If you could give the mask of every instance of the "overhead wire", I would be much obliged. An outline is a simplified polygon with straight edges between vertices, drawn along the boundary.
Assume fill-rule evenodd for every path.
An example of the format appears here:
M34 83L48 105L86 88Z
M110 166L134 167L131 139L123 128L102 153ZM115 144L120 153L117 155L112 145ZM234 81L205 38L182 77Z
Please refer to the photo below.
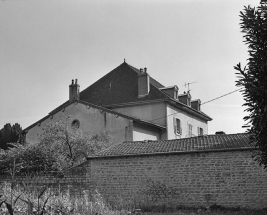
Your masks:
M238 90L235 90L226 94L225 94L221 96L208 101L201 104L202 105L203 105L210 102L218 99L233 93L237 91L240 91L240 89L236 89Z
M238 89L233 91L218 97L203 103L204 104L200 104L202 105L218 99L231 94L235 92L239 91L242 89ZM176 113L172 113L174 114L169 114L169 115L157 118L149 121L150 122L155 121L159 119L166 118L173 115L178 114Z

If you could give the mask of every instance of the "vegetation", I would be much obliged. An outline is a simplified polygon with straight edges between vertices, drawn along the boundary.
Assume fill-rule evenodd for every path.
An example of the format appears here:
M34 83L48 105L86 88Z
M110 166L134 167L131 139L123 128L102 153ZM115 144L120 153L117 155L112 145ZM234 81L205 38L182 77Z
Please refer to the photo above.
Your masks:
M247 64L243 69L240 63L234 67L238 72L238 80L236 84L237 86L242 87L243 96L245 100L244 106L248 106L246 110L249 114L243 119L248 122L245 127L249 127L247 131L251 134L251 141L255 142L257 150L254 155L255 159L265 168L267 168L267 5L266 1L262 1L257 8L245 7L243 12L240 12L242 33L244 33L245 42L248 46L249 59Z
M49 172L60 171L71 167L85 160L88 156L96 153L110 144L112 139L108 132L103 131L95 135L92 135L84 133L79 129L74 129L70 128L71 117L66 117L47 125L43 127L43 132L39 137L39 143L22 145L20 144L10 144L11 147L7 150L0 150L0 173L9 172L12 170L15 161L17 175L18 174L26 173Z
M54 214L63 215L81 215L85 214L92 215L98 214L105 215L125 215L128 213L124 210L117 211L108 208L100 194L96 191L91 195L85 192L83 196L79 198L71 197L68 192L61 192L60 190L44 189L39 191L28 186L12 188L7 184L2 188L2 194L0 197L0 214L13 215L13 214L28 215L50 215Z
M39 138L39 143L41 147L45 147L51 155L52 154L56 161L56 165L58 169L65 169L71 167L85 159L87 157L96 153L102 149L106 148L111 142L112 138L107 131L103 131L95 135L90 134L82 132L82 130L78 128L72 128L70 125L72 121L71 117L66 117L47 125L43 127L43 131Z
M265 215L267 211L263 209L261 210L252 210L236 208L225 208L217 206L212 206L209 208L183 208L179 207L175 208L169 208L164 205L162 206L141 206L141 209L137 209L134 205L129 206L125 209L121 208L112 207L106 202L105 202L100 193L96 190L90 193L84 191L84 195L79 197L73 197L67 192L63 192L59 189L50 189L44 188L38 190L30 185L22 187L11 188L8 183L0 191L0 214L3 215L13 214L28 215L51 215L55 214L62 215L85 215L83 214L92 215L127 215L131 214L142 215L195 215L199 214L222 215Z
M17 123L15 123L12 127L10 123L7 123L0 131L0 149L7 149L10 147L9 143L23 143L24 141L23 135L22 134L22 130L21 126Z

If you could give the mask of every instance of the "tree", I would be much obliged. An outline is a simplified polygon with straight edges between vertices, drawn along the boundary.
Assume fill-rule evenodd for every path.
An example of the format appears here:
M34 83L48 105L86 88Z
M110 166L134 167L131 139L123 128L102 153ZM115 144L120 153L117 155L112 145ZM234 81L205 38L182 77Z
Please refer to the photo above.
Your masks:
M243 33L244 33L245 42L248 46L248 50L249 56L247 65L243 68L242 68L240 63L234 67L238 72L238 79L235 86L242 87L241 91L245 101L244 106L247 106L246 112L250 113L243 119L248 123L243 127L248 127L247 133L250 133L251 139L255 144L256 149L254 155L255 160L266 169L267 167L267 3L262 1L257 8L245 7L243 12L240 12L241 21L240 25Z
M16 165L16 170L18 174L27 173L49 173L66 169L85 160L89 156L94 154L110 145L112 138L106 130L94 135L83 133L81 130L70 127L71 118L67 117L53 122L43 127L43 132L39 137L39 142L34 144L28 144L22 145L17 143L9 144L12 146L7 150L0 150L0 173L8 172L12 169L15 161Z
M15 164L16 173L20 174L25 173L35 173L57 171L57 167L55 164L55 159L52 154L48 152L46 148L41 146L38 144L32 144L22 145L17 143L12 145L8 150L0 150L0 173L6 173L13 169Z
M83 133L81 129L77 128L72 128L70 125L72 121L71 117L67 117L53 122L43 127L43 131L39 138L40 145L45 147L49 149L50 153L54 155L59 169L65 169L74 165L82 161L87 157L96 153L102 149L106 148L111 142L112 138L107 131L103 131L96 135L92 135L87 133Z
M0 131L0 149L8 149L11 145L8 143L17 143L15 142L23 143L24 141L22 133L22 129L20 125L17 123L15 123L12 127L10 123L7 123Z

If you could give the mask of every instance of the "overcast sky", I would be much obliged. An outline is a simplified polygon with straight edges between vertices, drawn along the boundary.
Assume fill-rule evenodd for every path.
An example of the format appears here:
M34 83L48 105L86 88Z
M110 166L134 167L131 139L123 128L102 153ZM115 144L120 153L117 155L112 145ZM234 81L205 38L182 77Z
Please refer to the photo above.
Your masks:
M192 99L200 99L202 103L238 89L235 85L236 77L233 66L240 62L244 65L247 58L247 48L244 44L239 24L240 20L239 13L246 5L258 6L260 0L178 0L174 1L124 0L110 1L71 0L0 0L0 128L7 123L18 123L25 128L45 116L52 110L68 99L68 87L72 79L77 78L82 90L121 64L125 58L127 63L138 68L147 67L149 75L166 86L178 85L180 93L188 89L182 86L186 83L198 82L190 85ZM244 102L240 92L236 92L222 98L203 105L201 110L214 119L209 124L209 134L224 130L227 134L244 132L243 124L244 110L242 106Z

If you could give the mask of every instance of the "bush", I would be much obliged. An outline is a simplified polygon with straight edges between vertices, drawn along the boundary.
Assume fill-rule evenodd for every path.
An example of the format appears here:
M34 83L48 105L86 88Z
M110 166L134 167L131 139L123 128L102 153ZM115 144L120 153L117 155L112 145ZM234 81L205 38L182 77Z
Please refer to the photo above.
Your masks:
M58 170L56 166L55 165L55 158L49 153L48 152L46 148L41 146L38 144L29 144L24 146L22 145L16 144L12 144L13 147L8 150L0 150L0 173L6 173L11 171L15 167L16 172L19 174L30 172L39 172L56 171Z

